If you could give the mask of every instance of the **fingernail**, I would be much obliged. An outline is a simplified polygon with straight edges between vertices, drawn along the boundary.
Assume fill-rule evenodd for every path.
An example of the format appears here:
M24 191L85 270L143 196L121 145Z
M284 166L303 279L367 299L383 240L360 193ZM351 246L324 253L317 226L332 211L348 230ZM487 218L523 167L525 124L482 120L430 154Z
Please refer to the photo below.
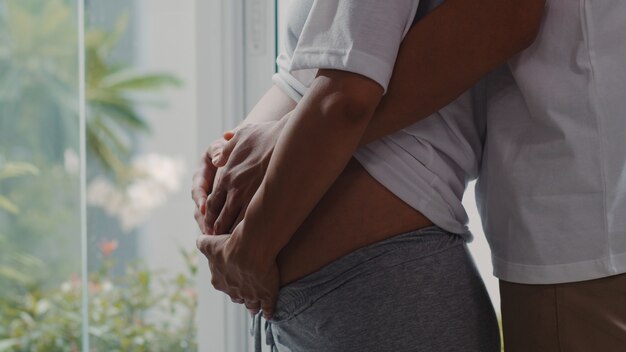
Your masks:
M222 154L218 155L213 158L212 159L212 163L215 165L217 165L221 159L221 155Z

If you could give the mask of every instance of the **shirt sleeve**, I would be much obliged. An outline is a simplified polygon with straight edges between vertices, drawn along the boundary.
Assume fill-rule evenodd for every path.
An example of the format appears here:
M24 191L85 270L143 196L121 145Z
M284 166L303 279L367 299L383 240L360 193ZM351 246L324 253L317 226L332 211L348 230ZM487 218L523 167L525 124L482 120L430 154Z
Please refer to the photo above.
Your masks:
M401 41L411 25L417 10L419 0L315 0L306 21L287 71L294 73L299 70L314 69L334 69L356 73L372 79L383 87L386 93Z

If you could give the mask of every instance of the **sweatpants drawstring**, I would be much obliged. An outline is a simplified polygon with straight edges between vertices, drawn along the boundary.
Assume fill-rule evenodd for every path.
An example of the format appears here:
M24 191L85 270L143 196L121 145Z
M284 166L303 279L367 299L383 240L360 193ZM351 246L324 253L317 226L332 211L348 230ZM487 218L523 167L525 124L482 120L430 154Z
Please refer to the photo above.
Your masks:
M262 319L262 314L260 311L253 319L250 333L253 335L254 339L255 352L262 352L261 325ZM272 333L271 324L266 320L265 325L266 343L270 348L271 352L278 352L273 337Z

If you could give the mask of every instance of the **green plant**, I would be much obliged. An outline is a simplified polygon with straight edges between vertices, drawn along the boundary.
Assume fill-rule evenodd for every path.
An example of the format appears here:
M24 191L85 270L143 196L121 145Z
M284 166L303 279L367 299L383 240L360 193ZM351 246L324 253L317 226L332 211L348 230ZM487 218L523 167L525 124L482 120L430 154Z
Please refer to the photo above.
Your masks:
M4 287L4 295L11 295L11 288L15 286L26 286L32 282L32 278L28 274L29 270L40 266L41 262L36 258L27 254L8 250L10 246L8 238L0 231L0 287ZM10 179L18 178L30 175L35 175L40 172L36 167L28 163L10 162L5 162L0 159L0 184L4 181ZM18 206L7 196L0 194L0 212L4 211L11 216L19 214L20 210Z
M74 351L80 346L81 319L80 280L68 277L80 267L80 210L77 162L68 163L68 155L74 160L78 149L78 37L75 0L0 0L0 149L0 351ZM165 273L152 272L140 264L128 265L122 275L113 270L113 260L108 257L89 275L91 346L98 351L178 351L195 350L195 333L192 325L196 301L190 272L171 278ZM149 132L149 124L139 112L139 107L156 105L159 89L181 85L175 77L168 74L142 72L125 63L117 61L112 54L126 29L129 16L122 16L113 30L87 27L85 40L88 155L88 175L105 175L117 183L125 183L134 177L128 170L138 136ZM178 319L153 319L154 314L172 314L175 310ZM6 158L15 162L2 164Z
M0 0L0 82L0 152L12 160L23 160L16 155L24 156L31 162L41 166L42 161L57 162L61 160L64 151L68 145L77 145L77 125L76 121L78 76L77 71L77 50L76 23L72 9L67 0Z
M7 179L14 178L26 175L35 175L39 173L39 170L33 165L28 163L24 163L16 162L6 163L0 160L0 182ZM13 214L18 214L19 210L18 206L12 202L9 198L1 194L0 195L0 210L3 210Z
M32 152L33 161L38 165L42 161L59 162L68 146L78 146L78 59L77 30L74 9L76 3L68 0L0 0L0 78L0 131L1 149L7 149L6 155L18 149L26 149ZM115 61L112 54L127 27L129 17L125 15L120 18L116 26L111 30L93 27L87 28L85 40L86 70L86 101L88 112L86 129L90 157L123 179L127 160L132 153L132 143L137 134L149 131L148 122L137 112L140 105L155 105L152 94L164 88L179 86L181 82L172 75L161 73L147 73L136 69L131 65Z
M3 197L4 212L0 212L0 225L2 241L2 262L12 268L28 274L29 280L45 279L37 271L19 261L14 260L16 256L24 257L28 255L39 258L62 274L68 266L73 264L55 257L56 252L49 249L69 244L75 240L79 223L76 218L78 194L76 176L67 173L63 166L65 152L69 149L78 150L77 97L77 64L78 52L75 15L69 0L0 0L0 89L0 159L14 161L9 169L32 173L31 177L17 177L5 178L0 184L0 193ZM15 285L7 287L3 281L3 296L13 294ZM68 252L74 246L68 245ZM31 171L40 170L35 174Z
M187 272L170 278L163 272L148 271L141 263L127 266L124 275L115 276L111 273L115 262L107 256L99 269L89 275L89 330L91 351L128 352L195 351L197 347L195 327L195 309L197 301L194 278L197 270L195 254L181 251L187 264ZM83 319L81 312L81 279L74 275L61 285L47 289L33 288L9 305L0 298L0 351L15 352L30 352L77 351L81 343L81 326ZM159 314L168 319L154 317ZM170 319L175 315L179 319Z
M148 74L137 70L128 65L121 64L110 59L113 50L126 30L128 22L128 16L124 15L118 21L114 29L110 31L94 28L90 29L86 35L87 79L87 99L89 111L89 118L87 122L87 136L90 150L104 166L113 171L123 181L127 181L129 176L126 165L131 154L131 145L132 139L136 133L149 132L149 126L145 119L137 113L137 106L148 103L156 104L145 99L145 94L156 91L164 87L180 85L180 81L172 75L157 73Z

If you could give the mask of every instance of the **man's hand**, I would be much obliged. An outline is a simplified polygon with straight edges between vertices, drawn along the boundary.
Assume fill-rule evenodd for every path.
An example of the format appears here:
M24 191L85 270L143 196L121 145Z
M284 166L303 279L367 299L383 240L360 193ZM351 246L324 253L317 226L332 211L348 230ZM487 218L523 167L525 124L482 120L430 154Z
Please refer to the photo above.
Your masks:
M204 214L204 227L207 234L222 234L231 232L243 218L251 199L258 188L264 176L276 142L285 124L287 116L280 121L244 125L238 128L231 134L225 134L225 138L229 139L223 146L215 158L207 159L214 164L205 168L209 169L220 168L220 177L208 197ZM194 183L194 187L204 185L212 179L207 178L202 182ZM196 174L203 175L208 175L200 170ZM202 191L193 191L202 195Z
M214 288L225 293L230 296L232 301L236 303L243 303L251 313L255 314L262 310L265 318L270 319L273 313L279 288L279 273L275 259L267 260L256 260L242 250L242 244L238 242L238 237L235 233L231 235L200 235L197 240L197 247L207 257L212 275L211 282Z

